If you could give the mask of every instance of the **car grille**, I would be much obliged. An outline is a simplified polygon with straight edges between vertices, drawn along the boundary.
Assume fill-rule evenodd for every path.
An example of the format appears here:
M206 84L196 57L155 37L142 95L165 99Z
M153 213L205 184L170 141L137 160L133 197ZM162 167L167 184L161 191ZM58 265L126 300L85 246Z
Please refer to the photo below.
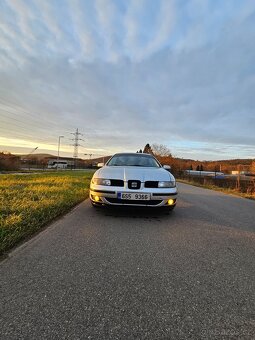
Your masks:
M158 181L146 181L144 185L145 188L158 188Z
M111 186L122 187L124 187L124 181L122 180L114 179L109 180L111 181Z
M108 198L104 198L110 203L120 204L131 205L133 204L138 205L148 205L152 206L160 204L163 201L161 200L149 200L151 201L145 200L124 200L116 198L112 198L106 197Z
M128 188L131 189L135 190L140 189L141 185L141 181L137 180L128 180Z
M173 193L153 193L152 196L176 196L177 194L177 192Z

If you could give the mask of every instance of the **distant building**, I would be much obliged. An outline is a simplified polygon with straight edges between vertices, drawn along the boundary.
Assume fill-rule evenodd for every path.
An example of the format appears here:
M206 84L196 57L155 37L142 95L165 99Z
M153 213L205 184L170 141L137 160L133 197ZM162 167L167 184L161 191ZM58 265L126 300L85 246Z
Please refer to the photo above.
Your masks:
M71 161L72 160L58 159L50 159L48 162L48 168L51 169L56 169L56 168L60 169L64 169L73 168L74 164L73 160Z
M233 175L236 175L241 174L239 175L244 175L248 173L247 171L242 171L235 170L231 171L232 176Z

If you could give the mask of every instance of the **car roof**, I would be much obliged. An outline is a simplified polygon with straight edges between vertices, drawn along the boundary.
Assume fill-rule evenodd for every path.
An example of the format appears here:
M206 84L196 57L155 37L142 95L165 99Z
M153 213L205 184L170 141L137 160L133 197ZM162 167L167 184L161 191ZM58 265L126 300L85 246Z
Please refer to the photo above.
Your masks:
M133 153L129 152L131 153L125 152L127 153L117 153L112 156L143 156L147 157L146 156L150 157L154 157L153 155L145 153Z

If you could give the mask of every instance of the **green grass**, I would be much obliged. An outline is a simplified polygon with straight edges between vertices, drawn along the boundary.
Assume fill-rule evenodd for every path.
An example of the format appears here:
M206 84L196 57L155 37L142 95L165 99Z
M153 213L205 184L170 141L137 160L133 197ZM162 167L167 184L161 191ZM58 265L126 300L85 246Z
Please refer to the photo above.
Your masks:
M0 175L0 255L15 245L22 240L31 235L58 216L68 211L78 203L88 197L88 193L89 185L93 172L77 171L64 171L64 172L18 175Z

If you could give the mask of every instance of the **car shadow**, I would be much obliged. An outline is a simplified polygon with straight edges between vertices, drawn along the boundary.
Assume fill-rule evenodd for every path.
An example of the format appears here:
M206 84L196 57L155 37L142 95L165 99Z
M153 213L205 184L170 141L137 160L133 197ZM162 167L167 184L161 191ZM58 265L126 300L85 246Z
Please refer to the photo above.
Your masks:
M107 216L119 218L135 218L140 219L138 218L147 219L151 219L168 218L175 214L174 210L172 211L167 211L164 209L157 208L139 207L130 207L126 206L124 207L120 206L117 206L113 207L99 207L94 209L96 209L98 213L102 214L103 216Z

